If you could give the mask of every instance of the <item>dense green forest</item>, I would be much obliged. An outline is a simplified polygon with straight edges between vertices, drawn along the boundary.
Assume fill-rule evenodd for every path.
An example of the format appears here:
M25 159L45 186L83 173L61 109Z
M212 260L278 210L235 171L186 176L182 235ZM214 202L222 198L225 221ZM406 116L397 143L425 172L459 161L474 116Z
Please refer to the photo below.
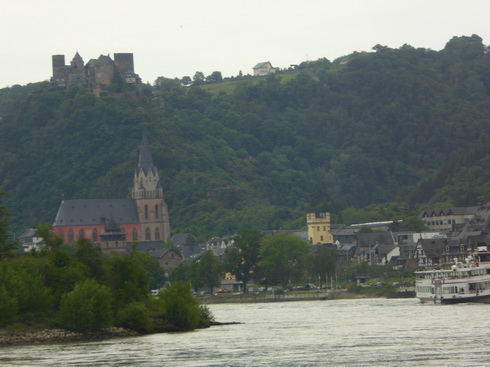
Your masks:
M242 77L186 87L179 79L158 78L153 85L111 87L98 98L82 87L59 88L45 82L0 89L0 191L6 191L5 203L12 213L11 220L16 233L44 222L52 223L62 199L128 197L143 131L148 130L154 162L159 169L173 232L191 232L201 239L234 233L240 228L270 229L303 227L307 211L330 211L334 222L347 223L376 220L399 219L418 214L422 206L472 205L490 200L490 191L486 172L490 172L490 50L477 35L451 38L443 50L436 51L405 45L397 49L376 45L371 52L355 53L333 61L325 59L303 63L296 68L261 78Z

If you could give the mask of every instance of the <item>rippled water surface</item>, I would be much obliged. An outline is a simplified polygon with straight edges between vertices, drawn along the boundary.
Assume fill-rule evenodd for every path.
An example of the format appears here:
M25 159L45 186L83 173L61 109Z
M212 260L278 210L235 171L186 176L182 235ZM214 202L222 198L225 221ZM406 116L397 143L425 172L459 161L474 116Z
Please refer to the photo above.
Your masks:
M20 365L69 366L115 366L120 365L143 366L381 366L490 366L490 324L487 315L490 310L490 305L469 304L451 305L424 305L413 299L365 299L361 300L345 300L300 302L209 305L218 322L240 322L244 324L218 326L188 333L158 334L132 338L116 339L101 342L57 344L9 347L0 347L0 366Z

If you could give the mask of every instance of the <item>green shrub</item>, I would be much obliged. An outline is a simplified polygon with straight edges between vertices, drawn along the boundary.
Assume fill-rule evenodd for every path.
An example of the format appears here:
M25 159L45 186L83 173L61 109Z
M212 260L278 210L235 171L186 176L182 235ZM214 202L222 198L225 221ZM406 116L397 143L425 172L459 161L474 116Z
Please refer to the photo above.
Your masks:
M17 304L17 300L7 292L5 286L1 285L0 286L0 326L5 326L10 324L15 321L17 314L18 308Z
M175 330L184 331L193 330L211 320L212 318L208 309L200 306L196 298L191 293L191 287L190 283L174 282L163 291L159 296L160 309L167 324L169 326Z
M51 290L45 286L42 276L38 275L36 271L32 272L26 269L17 269L7 266L0 266L0 286L5 290L6 300L12 297L15 301L17 311L25 322L40 315L48 313L52 309L53 301L53 296ZM0 297L0 303L3 303L3 299ZM12 306L5 306L9 308Z
M277 295L284 295L285 293L284 288L277 288L274 290L274 294Z
M112 300L111 293L108 287L98 284L94 279L88 279L76 285L74 290L63 295L61 300L59 314L59 323L61 327L76 331L84 331L100 329L112 325L112 311L111 304Z
M147 307L143 303L139 302L134 302L125 306L118 314L121 325L126 328L140 332L147 332L151 330L151 320L149 311Z

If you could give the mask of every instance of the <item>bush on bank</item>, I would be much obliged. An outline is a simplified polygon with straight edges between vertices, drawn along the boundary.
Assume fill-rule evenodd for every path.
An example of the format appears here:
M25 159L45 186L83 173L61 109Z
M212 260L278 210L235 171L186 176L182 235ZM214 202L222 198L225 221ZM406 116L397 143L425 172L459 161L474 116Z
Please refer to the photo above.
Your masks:
M212 320L212 316L206 306L200 306L196 298L191 293L191 283L175 282L170 285L160 294L156 303L156 314L162 317L166 322L168 328L175 330L193 330L199 327L208 326Z
M126 255L117 255L106 257L91 248L92 244L83 242L83 251L74 253L57 248L29 254L15 255L0 259L0 327L9 327L23 323L27 328L46 327L57 327L78 332L89 332L112 326L120 326L143 333L154 332L193 330L210 324L212 316L209 310L200 306L197 300L190 292L190 284L182 283L174 283L161 293L159 298L151 298L149 290L150 278L143 264L147 261L147 255L136 251Z
M112 296L108 287L98 284L94 279L88 279L76 285L74 290L62 296L59 312L59 325L64 328L75 331L91 331L112 326Z

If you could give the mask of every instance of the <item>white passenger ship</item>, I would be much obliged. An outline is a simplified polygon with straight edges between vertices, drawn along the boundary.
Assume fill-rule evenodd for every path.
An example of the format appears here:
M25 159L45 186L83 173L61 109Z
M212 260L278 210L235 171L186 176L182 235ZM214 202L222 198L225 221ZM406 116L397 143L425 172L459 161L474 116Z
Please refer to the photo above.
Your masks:
M416 296L423 302L430 302L444 304L466 302L481 302L490 303L490 253L487 247L479 247L477 252L467 258L465 263L457 262L450 269L444 270L439 270L419 271L415 272L416 280Z

